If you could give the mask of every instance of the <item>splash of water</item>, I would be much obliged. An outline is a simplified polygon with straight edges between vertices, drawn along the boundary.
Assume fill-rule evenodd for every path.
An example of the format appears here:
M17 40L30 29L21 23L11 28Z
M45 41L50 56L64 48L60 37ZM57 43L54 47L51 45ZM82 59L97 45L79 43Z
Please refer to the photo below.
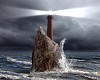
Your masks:
M59 63L62 71L68 72L71 71L70 64L68 62L64 53L64 50L63 50L66 39L64 38L60 43L60 47L61 55L61 59L59 59Z

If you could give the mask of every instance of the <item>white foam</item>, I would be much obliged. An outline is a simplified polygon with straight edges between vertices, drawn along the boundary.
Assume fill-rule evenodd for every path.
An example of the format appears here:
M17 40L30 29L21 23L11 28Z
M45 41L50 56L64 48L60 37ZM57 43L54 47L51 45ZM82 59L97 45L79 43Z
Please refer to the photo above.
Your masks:
M7 78L8 79L19 79L24 80L25 78L27 79L29 78L25 76L27 76L27 74L21 74L9 71L6 71L0 70L0 78L3 77Z
M100 72L93 72L93 71L83 71L83 70L75 70L73 69L71 70L71 73L80 74L84 75L84 76L93 79L99 80L100 79ZM92 76L89 76L89 75L92 75ZM85 75L84 74L85 74ZM99 78L98 78L99 77Z
M7 57L7 61L12 62L14 62L24 64L33 64L31 62L25 61L20 61L16 59L9 57Z
M0 78L5 77L3 78L9 79L16 80L14 79L23 80L59 80L57 79L51 78L43 76L42 77L39 75L43 74L47 74L45 72L41 73L41 72L36 73L36 71L33 76L29 77L30 75L31 74L27 74L17 73L9 71L4 71L0 70ZM36 75L37 75L37 76L36 77Z
M68 63L68 62L64 53L63 46L64 48L65 40L67 39L64 38L60 43L61 56L61 59L59 59L59 63L62 71L70 72L69 71L71 70L70 65L72 64Z
M50 72L33 72L29 74L23 74L23 73L15 73L15 72L11 72L11 71L2 71L2 70L0 70L0 79L1 77L4 77L8 79L11 79L14 80L14 79L18 79L18 80L62 80L59 77L58 71L50 71ZM92 79L94 80L95 79L95 80L99 80L100 72L90 72L90 71L82 71L82 70L72 70L70 73L75 73L75 74L81 75L85 77ZM61 71L61 73L60 74L62 74L65 73L68 74L65 72L64 71ZM56 78L50 77L50 74L51 76L53 75L53 76L55 76ZM93 74L94 76L92 76ZM98 76L97 78L96 76ZM58 78L57 78L58 75ZM51 75L51 74L53 74ZM90 74L88 75L88 74Z

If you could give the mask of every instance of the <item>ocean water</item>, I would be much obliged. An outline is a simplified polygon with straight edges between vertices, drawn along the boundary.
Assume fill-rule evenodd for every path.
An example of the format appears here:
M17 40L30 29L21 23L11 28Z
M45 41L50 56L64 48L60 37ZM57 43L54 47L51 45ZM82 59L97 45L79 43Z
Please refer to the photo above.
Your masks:
M14 80L18 79L19 80L100 80L100 52L76 52L66 51L65 53L67 61L68 65L69 63L70 70L66 71L62 70L53 71L49 72L48 71L44 72L30 72L31 68L31 59L32 51L0 51L0 78L10 79Z

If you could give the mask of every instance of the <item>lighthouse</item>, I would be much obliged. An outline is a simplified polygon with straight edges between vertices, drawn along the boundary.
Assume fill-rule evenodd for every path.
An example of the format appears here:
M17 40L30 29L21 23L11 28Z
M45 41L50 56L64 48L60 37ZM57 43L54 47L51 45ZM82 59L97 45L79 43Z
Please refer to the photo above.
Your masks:
M47 35L52 41L53 39L53 33L52 20L53 19L52 15L48 15L47 18L48 19L47 22Z

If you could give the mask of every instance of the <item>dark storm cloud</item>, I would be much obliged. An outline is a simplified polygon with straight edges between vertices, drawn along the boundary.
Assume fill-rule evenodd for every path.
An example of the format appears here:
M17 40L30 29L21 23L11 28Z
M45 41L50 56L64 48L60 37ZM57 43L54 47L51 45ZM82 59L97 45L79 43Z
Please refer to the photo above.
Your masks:
M45 5L43 0L0 0L0 3L1 5L12 6L23 8L36 9L44 10L45 9L46 10L47 9L46 4Z
M32 47L34 43L34 39L37 30L40 25L43 26L43 27L46 33L46 27L47 23L46 20L46 16L32 17L21 18L15 19L8 19L4 20L4 17L9 16L7 13L7 10L3 7L4 5L8 6L12 6L22 8L44 10L58 10L72 8L78 7L91 6L97 6L100 4L100 0L73 0L75 1L71 0L0 0L0 5L2 5L2 7L0 7L0 16L1 14L0 21L0 46L9 47L13 47L11 46L18 47L27 47L32 48ZM93 17L92 15L93 19L84 19L68 17L54 16L53 20L54 32L55 37L55 41L59 42L60 41L64 38L66 38L68 39L66 43L66 48L69 49L77 49L75 50L82 49L96 49L100 48L100 28L100 19L95 19L98 18L100 16L97 12L95 17L94 15ZM96 8L99 13L100 11L100 7ZM95 10L96 9L92 10L95 11ZM10 11L12 11L11 9Z
M56 26L54 30L55 30L55 37L58 41L59 39L58 43L61 39L66 38L67 38L67 41L65 47L66 45L66 49L75 50L98 50L99 47L100 49L100 34L99 36L100 32L100 22L98 21L93 20L89 19L91 20L84 19L68 18L64 18L62 19L60 18L56 21L55 19L54 23Z
M31 18L26 18L7 20L0 21L0 46L17 46L21 47L19 46L28 47L32 47L34 43L34 38L36 34L36 32L38 28L40 25L45 27L42 28L46 28L45 24L44 26L45 22L46 21L43 21L41 17L34 17L34 21L33 18L33 16L32 18L30 17ZM45 19L45 16L44 17Z
M92 6L99 5L100 4L100 0L84 0L86 1L82 0L74 0L76 1L70 0L0 0L0 4L2 5L6 5L20 7L32 9L36 9L47 10L57 10L71 8L77 7L88 6Z

